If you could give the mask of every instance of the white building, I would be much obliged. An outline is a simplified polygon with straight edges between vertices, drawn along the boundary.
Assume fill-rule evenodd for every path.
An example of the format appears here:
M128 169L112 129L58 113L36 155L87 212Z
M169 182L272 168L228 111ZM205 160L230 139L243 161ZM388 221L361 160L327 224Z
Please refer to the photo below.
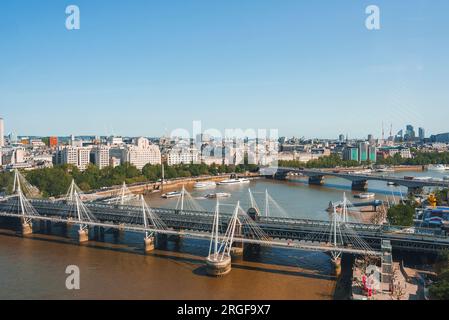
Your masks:
M159 147L150 143L148 139L141 137L136 140L136 144L127 146L122 149L121 163L127 162L133 165L140 170L147 164L156 165L161 164L161 153Z
M0 148L3 147L5 143L4 142L4 123L3 118L0 118Z
M169 151L167 155L167 163L169 166L181 164L190 164L194 163L195 164L200 163L200 152L195 148L174 148Z
M108 143L111 145L115 145L115 146L119 145L123 145L123 139L122 137L118 137L112 136L108 138Z
M90 155L91 147L80 147L68 146L64 146L58 148L56 156L56 164L71 164L77 167L80 171L84 171L90 163Z
M102 169L110 165L110 147L106 146L97 146L92 149L93 163L100 169Z

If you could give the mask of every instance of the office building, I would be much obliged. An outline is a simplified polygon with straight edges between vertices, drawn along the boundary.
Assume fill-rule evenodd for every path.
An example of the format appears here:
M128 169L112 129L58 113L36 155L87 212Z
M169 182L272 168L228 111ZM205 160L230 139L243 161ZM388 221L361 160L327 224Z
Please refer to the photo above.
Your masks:
M0 118L0 148L4 146L5 145L4 138L4 123L3 118Z
M110 147L106 146L96 146L92 149L91 153L92 157L92 163L94 163L98 168L102 169L110 165L110 155L109 153Z
M59 147L55 155L55 164L70 164L76 166L80 171L84 171L90 163L90 153L91 149L88 147L83 147L66 146L62 147Z

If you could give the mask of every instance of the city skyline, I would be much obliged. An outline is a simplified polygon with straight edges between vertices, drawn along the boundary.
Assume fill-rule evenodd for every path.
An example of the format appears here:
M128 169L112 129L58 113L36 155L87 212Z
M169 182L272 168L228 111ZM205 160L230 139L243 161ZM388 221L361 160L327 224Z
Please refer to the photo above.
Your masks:
M334 137L319 137L313 136L309 137L303 136L299 133L295 135L288 136L280 134L275 137L270 137L270 133L268 129L266 132L266 137L271 139L276 138L294 138L303 139L340 140L358 140L362 139L366 140L375 139L387 139L391 137L400 137L402 138L407 136L407 128L411 128L413 135L411 138L415 138L422 140L433 135L426 134L428 129L408 124L396 131L392 126L386 129L382 124L381 132L377 135L372 133L368 133L364 136L356 137L351 136L347 133L345 134L341 133ZM112 137L112 136L133 138L138 137L156 138L167 137L181 137L181 135L176 135L177 129L173 130L170 134L148 135L140 134L134 135L96 134L88 133L82 134L74 133L39 135L41 134L22 134L12 131L14 130L5 131L4 119L0 117L0 132L2 132L1 138L10 136L17 137L63 137L68 138L72 136L79 137ZM182 128L183 130L187 130L191 139L196 139L199 133L200 135L206 134L212 138L236 138L249 137L248 135L238 136L225 136L227 128L223 131L221 136L216 136L208 134L207 131L217 129L211 128L206 128L200 132L196 132L195 123L192 131ZM261 136L257 136L257 138L264 138Z
M381 123L392 124L395 132L410 123L427 129L427 135L448 131L443 121L435 121L429 110L436 114L443 113L449 104L446 75L449 68L444 59L449 53L449 46L443 40L449 23L445 17L449 3L435 0L430 7L425 1L417 1L411 6L403 2L376 1L381 13L381 30L370 31L365 28L367 2L345 4L285 2L281 5L268 1L231 2L211 4L205 1L190 3L175 1L174 5L136 1L126 5L101 1L77 1L81 14L81 29L69 31L65 27L65 4L28 4L22 7L19 2L0 3L0 16L4 58L0 62L0 97L1 116L7 120L4 131L24 135L67 135L71 133L102 135L161 136L176 128L190 129L192 121L201 120L206 128L254 128L279 129L279 136L336 137L343 132L351 137L380 136Z

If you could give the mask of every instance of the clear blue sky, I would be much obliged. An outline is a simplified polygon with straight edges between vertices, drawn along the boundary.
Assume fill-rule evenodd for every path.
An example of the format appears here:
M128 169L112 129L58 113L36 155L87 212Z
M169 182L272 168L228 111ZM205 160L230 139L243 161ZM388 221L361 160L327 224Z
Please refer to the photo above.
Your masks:
M449 131L449 0L422 1L286 0L144 0L82 0L62 1L1 0L0 5L0 116L5 119L6 131L22 135L106 134L159 136L176 128L191 128L193 120L201 120L204 128L276 128L282 136L335 137L340 133L363 137L370 133L379 137L383 120L387 129L392 122L395 132L408 123L426 128L428 134ZM370 31L365 28L365 7L370 4L379 5L381 12L381 31ZM71 4L77 4L81 11L81 30L71 31L65 29L65 7Z

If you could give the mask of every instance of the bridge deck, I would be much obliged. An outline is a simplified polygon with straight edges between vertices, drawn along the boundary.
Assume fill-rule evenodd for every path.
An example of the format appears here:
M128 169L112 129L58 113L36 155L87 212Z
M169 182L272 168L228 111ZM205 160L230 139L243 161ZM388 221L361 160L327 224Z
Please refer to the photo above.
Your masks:
M393 248L397 250L408 250L434 253L445 248L449 248L449 238L439 230L420 228L406 228L356 223L348 223L348 227L352 229L373 248L379 248L381 240L391 240ZM313 235L318 235L328 231L331 226L331 222L308 219L301 219L266 217L259 217L258 225L273 241L282 240L283 245L292 241L298 241L303 242L303 247L310 244L306 240L313 239ZM204 237L209 237L212 228L213 218L213 212L186 211L164 208L151 208L173 232L191 233L195 236L208 234ZM141 208L132 206L118 206L95 203L85 204L97 219L92 223L101 223L108 227L116 227L120 224L126 225L128 229L144 231ZM44 219L48 218L61 220L70 218L67 204L60 201L54 202L46 200L31 200L33 206ZM3 200L0 204L0 210L3 216L13 216L18 214L18 208L16 202ZM224 213L221 222L221 230L226 230L229 213ZM255 241L253 238L242 242ZM150 227L147 231L153 231ZM315 244L311 245L316 248Z

